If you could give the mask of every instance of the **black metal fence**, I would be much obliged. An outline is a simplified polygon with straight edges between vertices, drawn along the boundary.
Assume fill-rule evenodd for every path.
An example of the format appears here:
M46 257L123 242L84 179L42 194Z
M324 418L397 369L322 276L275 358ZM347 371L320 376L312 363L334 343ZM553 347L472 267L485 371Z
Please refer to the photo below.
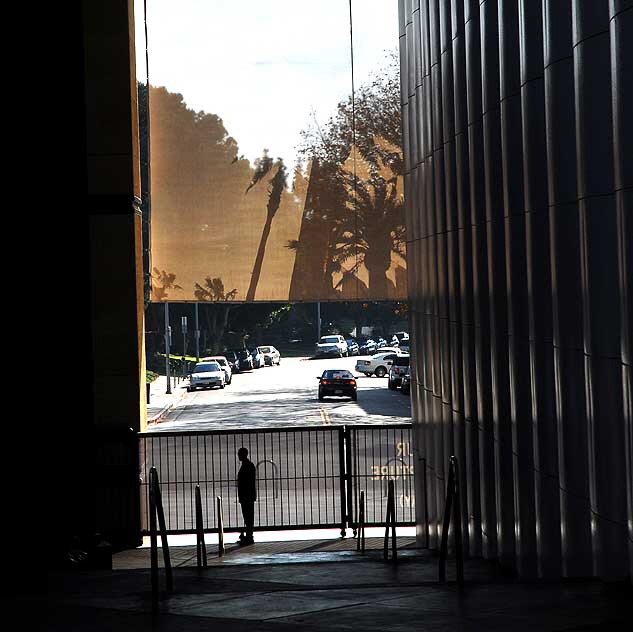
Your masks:
M255 507L255 528L261 530L339 527L343 531L357 526L359 491L365 491L365 525L382 524L388 480L394 480L397 500L397 524L402 525L414 524L413 458L410 447L411 425L373 426L329 426L262 430L189 432L152 432L140 434L141 489L144 509L142 531L148 534L148 485L150 467L155 466L160 480L168 534L195 533L195 487L200 484L206 532L214 532L217 522L215 497L222 496L225 531L238 531L242 525L241 510L237 500L238 449L243 446L249 450L249 457L256 466L258 497Z

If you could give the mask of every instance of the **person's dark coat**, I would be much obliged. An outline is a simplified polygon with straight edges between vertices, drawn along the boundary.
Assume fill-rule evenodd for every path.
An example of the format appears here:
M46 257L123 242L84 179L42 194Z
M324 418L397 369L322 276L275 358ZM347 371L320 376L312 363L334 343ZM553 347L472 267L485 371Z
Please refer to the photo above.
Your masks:
M238 472L238 499L240 503L255 502L256 498L256 467L249 459L245 459L242 464Z

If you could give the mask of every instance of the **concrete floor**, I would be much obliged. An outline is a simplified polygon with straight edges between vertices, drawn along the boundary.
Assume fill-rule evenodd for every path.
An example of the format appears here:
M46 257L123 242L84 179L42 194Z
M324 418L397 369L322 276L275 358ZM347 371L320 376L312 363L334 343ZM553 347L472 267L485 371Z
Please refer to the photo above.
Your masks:
M50 573L44 600L35 586L20 586L17 604L22 614L20 627L31 629L34 622L46 630L118 631L171 630L256 631L332 631L336 630L389 631L498 631L628 630L633 622L633 597L631 585L611 585L591 580L548 583L522 583L499 572L496 566L480 560L467 560L465 568L466 586L460 591L451 580L453 567L449 561L449 583L441 586L437 580L437 554L413 548L413 538L400 538L398 564L382 560L382 538L368 538L366 554L356 553L353 539L339 540L264 543L242 548L229 544L226 557L216 558L214 547L209 547L209 568L197 570L195 547L172 547L175 589L173 594L165 593L162 571L159 614L152 615L148 548L116 554L112 570Z

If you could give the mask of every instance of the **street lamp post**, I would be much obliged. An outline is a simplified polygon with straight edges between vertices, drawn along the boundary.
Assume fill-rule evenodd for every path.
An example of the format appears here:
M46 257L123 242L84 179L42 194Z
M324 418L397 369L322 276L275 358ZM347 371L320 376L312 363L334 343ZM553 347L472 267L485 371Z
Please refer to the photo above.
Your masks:
M320 302L317 302L317 343L320 339L321 327L321 313Z
M182 376L184 380L186 373L186 365L187 343L187 317L182 315L181 320L181 326L183 337L183 344L182 367Z
M167 387L166 394L171 394L170 369L170 355L171 333L171 328L169 324L169 311L168 302L165 302L164 306L165 326L165 346L166 368L166 375Z
M200 362L200 335L198 313L198 304L196 301L195 305L194 314L195 324L194 322L195 328L195 333L196 355L196 362Z

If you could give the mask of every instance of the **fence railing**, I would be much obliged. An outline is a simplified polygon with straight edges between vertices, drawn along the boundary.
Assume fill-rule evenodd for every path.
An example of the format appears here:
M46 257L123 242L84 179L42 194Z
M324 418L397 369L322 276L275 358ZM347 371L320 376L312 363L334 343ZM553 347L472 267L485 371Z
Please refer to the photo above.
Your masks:
M243 527L241 510L237 496L238 449L243 446L249 450L249 458L257 467L257 501L255 505L255 530L322 528L356 529L358 522L360 489L365 491L364 523L368 526L384 524L384 504L389 480L393 481L399 526L415 524L415 511L411 425L338 426L199 432L170 432L154 431L140 434L141 491L143 501L142 532L148 533L147 517L149 513L147 488L150 468L155 465L159 475L168 534L197 534L195 487L199 485L205 532L217 532L218 518L215 498L222 497L224 531L238 531Z

